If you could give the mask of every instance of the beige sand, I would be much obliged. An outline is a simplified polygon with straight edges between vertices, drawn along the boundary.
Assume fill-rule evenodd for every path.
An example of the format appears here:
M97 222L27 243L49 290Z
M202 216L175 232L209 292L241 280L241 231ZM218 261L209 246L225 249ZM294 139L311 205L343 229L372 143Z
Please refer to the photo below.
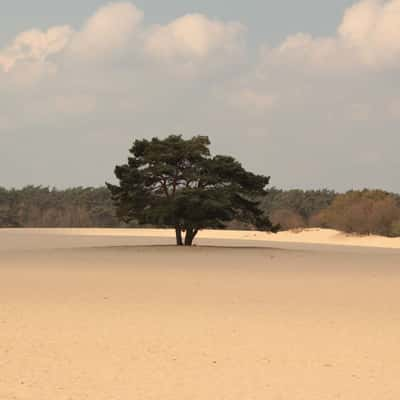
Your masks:
M0 400L120 400L130 399L179 400L184 399L281 400L398 400L400 396L400 251L395 249L315 245L315 240L301 245L301 240L272 242L252 237L241 238L242 233L204 233L195 249L179 248L159 245L171 243L173 238L170 232L144 232L51 230L1 230L0 235ZM216 244L225 247L207 247Z
M277 243L323 244L333 245L371 247L400 249L400 238L390 238L372 235L368 236L364 236L345 234L334 230L328 229L313 228L296 231L292 231L280 232L276 234L262 232L246 231L225 231L205 230L200 232L198 236L197 242L202 239L223 240L255 241ZM173 233L171 230L149 229L25 229L21 231L13 229L3 229L2 231L13 235L18 234L26 236L30 234L35 235L39 233L42 235L49 234L52 236L85 237L102 237L128 239L132 237L141 239L151 237L168 239L168 243L173 243ZM26 243L24 244L29 246L32 244ZM143 243L149 242L144 239Z

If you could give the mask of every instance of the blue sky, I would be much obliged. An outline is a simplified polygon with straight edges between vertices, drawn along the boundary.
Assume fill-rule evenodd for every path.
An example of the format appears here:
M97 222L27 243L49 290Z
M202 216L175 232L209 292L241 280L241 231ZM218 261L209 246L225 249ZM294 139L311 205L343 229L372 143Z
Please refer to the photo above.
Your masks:
M181 134L188 137L197 134L210 136L213 152L233 154L250 170L272 176L272 185L287 188L331 188L343 191L354 188L380 188L400 192L398 152L400 141L400 0L260 1L162 1L38 0L3 0L0 42L0 186L13 187L34 184L62 187L78 185L100 185L113 179L113 167L126 159L128 149L135 138Z

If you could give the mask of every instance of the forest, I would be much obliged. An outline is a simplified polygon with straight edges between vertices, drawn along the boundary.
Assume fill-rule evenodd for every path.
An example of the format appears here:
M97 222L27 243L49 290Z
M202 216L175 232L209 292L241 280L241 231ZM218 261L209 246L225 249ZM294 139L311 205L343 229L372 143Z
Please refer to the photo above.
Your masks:
M400 237L400 195L379 190L350 191L345 193L339 193L329 190L286 190L271 188L265 197L260 199L262 208L274 224L280 224L282 230L289 230L316 227L336 229L345 232L366 235L375 234L393 237ZM93 188L78 187L63 190L39 186L28 186L21 189L10 189L0 188L0 227L136 227L134 220L128 226L117 219L109 190L105 187ZM231 229L255 229L252 226L233 221L227 225Z

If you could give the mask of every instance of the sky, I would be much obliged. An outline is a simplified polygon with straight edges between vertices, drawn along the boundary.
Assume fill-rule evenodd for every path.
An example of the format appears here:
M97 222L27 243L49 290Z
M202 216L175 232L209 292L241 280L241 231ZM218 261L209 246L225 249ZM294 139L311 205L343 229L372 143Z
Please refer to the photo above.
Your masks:
M262 1L172 0L167 2L147 0L109 2L105 1L3 0L0 42L0 187L20 187L28 184L63 187L83 185L97 186L113 180L113 166L126 162L130 145L135 139L178 134L188 137L199 134L210 136L213 153L234 155L248 169L271 177L271 185L283 188L328 188L342 191L367 187L400 192L400 0L344 0Z

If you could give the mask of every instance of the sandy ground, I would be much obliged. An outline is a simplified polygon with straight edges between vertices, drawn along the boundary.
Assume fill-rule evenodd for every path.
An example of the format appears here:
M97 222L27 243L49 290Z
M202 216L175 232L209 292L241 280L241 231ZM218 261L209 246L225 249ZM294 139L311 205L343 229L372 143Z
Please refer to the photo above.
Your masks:
M148 238L157 238L156 243L171 244L173 236L170 230L144 229L25 229L21 230L11 229L3 229L3 240L0 244L0 249L11 248L46 248L47 244L41 239L47 235L53 236L51 242L53 246L70 247L71 245L90 246L95 237L95 243L104 243L104 245L115 243L120 244L125 241L128 245L132 243L132 238L135 238L135 244L149 244ZM250 231L226 231L205 230L200 232L194 242L218 245L221 240L229 240L231 245L244 246L243 241L260 242L252 244L265 246L267 242L276 247L276 243L309 244L316 244L349 246L387 248L400 249L400 238L390 238L378 236L361 236L345 234L334 230L314 228L297 231L280 232L276 234ZM105 241L98 240L105 237Z
M372 247L353 247L348 244L353 238L341 238L348 246L328 245L327 237L338 233L320 232L321 239L306 240L260 239L258 234L223 232L202 233L195 248L176 248L168 245L174 240L170 232L66 230L0 230L0 400L123 400L127 399L182 400L331 400L335 399L364 400L399 400L400 394L400 252L395 238L387 248L370 238ZM318 234L314 231L298 235Z

